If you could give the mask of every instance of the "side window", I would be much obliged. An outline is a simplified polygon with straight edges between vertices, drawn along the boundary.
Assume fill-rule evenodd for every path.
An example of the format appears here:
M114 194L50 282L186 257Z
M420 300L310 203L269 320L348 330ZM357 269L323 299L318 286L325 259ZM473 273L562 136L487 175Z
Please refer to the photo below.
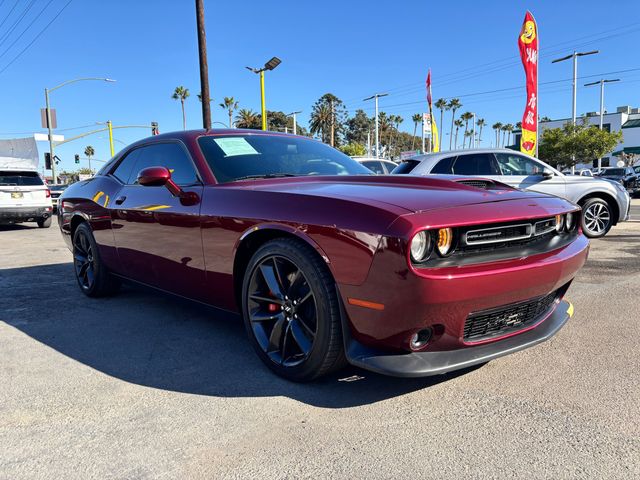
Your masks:
M137 184L137 177L140 171L146 168L154 166L162 166L168 168L171 173L173 181L179 185L189 185L197 182L197 177L195 169L190 159L182 147L176 143L160 143L138 148L137 160L133 169L130 174L128 184Z
M460 175L500 175L494 165L493 154L483 154L479 153L475 154L461 155L457 157L453 167L453 173Z
M449 157L439 161L433 168L430 173L435 174L453 174L453 164L456 157Z
M541 175L543 171L543 166L535 161L520 155L503 153L497 153L496 156L499 167L503 175L515 175L520 176Z
M366 161L361 163L363 165L372 171L377 174L385 174L385 172L381 162L375 161Z
M112 175L122 182L126 184L127 183L137 159L139 150L133 150L125 156L125 158L121 161L113 172Z

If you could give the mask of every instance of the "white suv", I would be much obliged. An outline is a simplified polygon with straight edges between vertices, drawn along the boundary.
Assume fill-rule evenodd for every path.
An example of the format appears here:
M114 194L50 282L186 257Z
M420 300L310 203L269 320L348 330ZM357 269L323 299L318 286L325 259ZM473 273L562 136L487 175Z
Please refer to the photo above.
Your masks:
M0 170L0 223L7 223L36 222L40 228L47 228L51 226L52 210L51 192L36 171L20 170Z

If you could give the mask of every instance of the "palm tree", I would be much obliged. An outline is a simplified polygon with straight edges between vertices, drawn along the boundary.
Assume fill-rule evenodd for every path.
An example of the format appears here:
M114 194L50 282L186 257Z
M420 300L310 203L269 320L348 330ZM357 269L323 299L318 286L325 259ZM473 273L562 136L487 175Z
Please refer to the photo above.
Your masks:
M418 123L420 123L422 119L422 115L418 113L417 113L412 116L412 120L414 123L414 129L412 143L412 150L414 150L415 145L416 135Z
M465 131L464 135L465 139L463 145L463 149L466 144L466 138L469 138L469 148L473 147L472 146L473 136L473 130L467 130L469 131Z
M464 128L465 126L464 133L464 137L468 137L467 133L469 120L473 119L473 114L470 112L464 112L460 117L460 119L464 121ZM466 143L467 142L463 142L463 148Z
M186 117L184 104L186 99L188 98L190 94L188 89L182 86L176 87L172 96L173 100L180 100L181 104L183 121L183 130L186 130Z
M476 122L476 124L479 128L478 137L478 145L480 145L481 139L482 130L483 128L486 124L485 119L481 118L478 118Z
M233 128L233 113L238 107L238 102L232 97L224 97L223 102L219 104L220 107L228 111L229 121L229 128Z
M314 135L319 134L323 142L328 143L329 139L328 134L330 130L333 114L331 107L327 104L321 104L314 109L311 115L310 124L310 133Z
M499 133L503 125L501 122L497 122L492 125L492 129L494 130L496 137L496 145L495 143L496 148L499 148Z
M446 99L442 98L440 98L435 102L434 106L440 110L440 123L438 127L440 135L441 137L444 133L443 119L445 110L448 111L449 109ZM442 138L440 138L440 145L442 142Z
M250 109L240 109L236 118L235 126L238 128L247 128L249 129L254 128L258 128L260 121L258 114L254 112Z
M199 93L197 95L198 100L201 102L202 102L202 95L203 94ZM214 99L210 98L209 100L210 102L214 101Z
M502 131L502 142L501 146L504 147L505 142L506 128L506 124L499 129Z
M508 139L507 144L510 145L511 145L511 133L514 129L514 125L509 123L504 126L504 128L508 135Z
M516 129L521 130L522 128L522 122L520 121L516 123L515 126Z
M85 148L84 153L87 158L88 158L89 164L89 170L93 173L91 169L91 158L95 155L95 151L93 147L90 145L89 145Z
M455 137L454 146L457 150L457 141L458 133L459 129L463 126L463 124L462 120L459 119L454 121L454 124L456 128L455 131Z
M452 111L451 123L450 138L450 151L451 149L452 137L456 110L457 110L462 107L462 103L461 105L459 98L452 98L448 104L449 109Z

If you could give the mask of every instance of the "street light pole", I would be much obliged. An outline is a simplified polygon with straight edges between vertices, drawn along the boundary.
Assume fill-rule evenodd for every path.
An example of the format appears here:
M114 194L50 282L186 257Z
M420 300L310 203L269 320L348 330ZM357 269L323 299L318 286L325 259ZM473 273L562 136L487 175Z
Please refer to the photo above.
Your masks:
M49 97L50 93L66 85L81 81L90 81L94 80L98 81L115 82L115 80L109 78L95 77L84 77L66 81L50 89L45 88L45 95L46 117L50 152L52 179L53 183L57 184L57 176L55 166L55 161L54 146L52 130L52 120Z
M296 119L297 114L301 113L303 111L296 111L288 114L287 116L292 116L293 122L293 134L296 135L297 135L297 123Z
M600 110L599 127L601 131L603 128L604 104L604 84L607 83L617 82L621 79L602 79L598 81L585 84L584 86L593 86L599 84L600 86ZM601 156L598 160L598 171L600 171L602 167L602 160Z
M572 124L576 125L577 109L576 111L577 105L577 58L581 56L593 55L599 53L599 50L593 50L595 51L583 52L577 52L575 51L570 55L554 60L550 63L556 63L571 59L573 60L573 76L572 109Z
M262 131L267 131L267 118L265 98L264 77L264 72L268 70L272 70L276 68L282 61L277 57L272 57L269 61L265 63L264 67L257 69L259 68L245 67L254 73L259 74L260 78L261 102Z
M379 119L378 99L388 95L388 93L381 94L374 94L373 96L365 98L363 101L367 101L373 99L375 100L375 158L379 158L379 128L378 123L379 125L378 117Z

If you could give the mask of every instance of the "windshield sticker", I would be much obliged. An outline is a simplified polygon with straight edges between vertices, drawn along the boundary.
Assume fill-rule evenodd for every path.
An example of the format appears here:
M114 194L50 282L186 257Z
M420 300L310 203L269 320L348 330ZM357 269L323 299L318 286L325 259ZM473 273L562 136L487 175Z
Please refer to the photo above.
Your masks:
M214 141L223 151L226 157L241 155L260 155L243 137L228 137L226 138L215 138Z

